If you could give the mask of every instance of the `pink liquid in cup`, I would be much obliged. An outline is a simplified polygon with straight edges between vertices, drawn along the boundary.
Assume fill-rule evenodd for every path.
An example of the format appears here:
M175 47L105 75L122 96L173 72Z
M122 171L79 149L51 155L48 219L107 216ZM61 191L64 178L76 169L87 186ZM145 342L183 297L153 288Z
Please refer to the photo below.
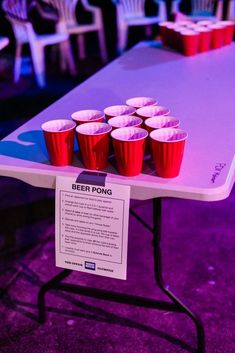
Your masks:
M188 136L186 132L180 129L170 128L166 128L162 129L154 130L150 133L151 147L156 173L158 176L166 178L172 178L178 176L180 171L182 161L184 152L185 142Z
M62 166L71 165L73 157L74 139L74 130L77 124L71 120L59 119L55 120L48 121L42 124L41 127L42 128L49 157L51 164L57 166Z
M105 117L103 112L96 110L82 110L72 113L71 117L73 121L75 121L77 125L90 122L103 122L104 118Z
M126 99L126 104L129 106L133 107L137 109L142 107L147 106L157 105L157 103L158 103L156 99L151 97L133 97L135 98L131 98L127 100Z
M110 118L117 116L124 115L131 115L135 114L136 110L135 108L127 105L113 105L115 106L110 106L105 108L104 111L107 122Z
M123 127L125 128L116 129L111 132L112 139L116 160L117 164L117 168L120 174L126 176L135 176L141 173L143 162L145 147L145 142L148 135L147 131L141 128L135 127Z
M109 134L112 129L110 125L105 123L98 122L96 123L87 123L80 125L76 127L76 131L83 162L83 163L87 169L96 170L101 170L107 167L108 162L109 144Z
M121 115L113 118L110 118L107 123L111 125L113 129L125 127L140 127L143 122L143 121L140 117L134 116L125 115Z
M163 115L169 115L170 111L168 108L162 106L158 106L158 105L156 106L152 106L144 107L137 109L136 114L144 120L151 117Z

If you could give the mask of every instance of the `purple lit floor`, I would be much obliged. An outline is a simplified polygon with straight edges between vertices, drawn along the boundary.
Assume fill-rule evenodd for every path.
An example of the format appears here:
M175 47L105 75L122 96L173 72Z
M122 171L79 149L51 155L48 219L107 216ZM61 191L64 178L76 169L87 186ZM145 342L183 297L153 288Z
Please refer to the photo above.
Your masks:
M47 322L43 325L37 324L37 294L41 285L60 271L54 266L54 191L35 188L13 179L0 177L0 218L1 222L0 235L0 353L173 353L194 352L195 342L195 331L192 322L182 314L176 314L89 299L81 296L57 292L53 292L47 295ZM185 300L201 317L205 325L207 345L207 353L235 353L235 347L235 215L234 211L235 197L234 189L229 198L223 201L210 203L175 199L165 199L163 205L163 231L164 277L171 284L172 290ZM114 280L75 272L68 281L129 293L133 293L163 299L161 293L154 285L151 235L135 220L131 216L130 223L128 255L128 281ZM6 76L0 85L5 87L1 94L1 102L4 114L8 115L8 119L1 114L1 136L5 135L78 83L80 79L72 80L66 77L59 82L51 75L49 87L40 93L31 81L25 77L16 87L12 85ZM151 223L151 213L150 202L134 202L135 209Z

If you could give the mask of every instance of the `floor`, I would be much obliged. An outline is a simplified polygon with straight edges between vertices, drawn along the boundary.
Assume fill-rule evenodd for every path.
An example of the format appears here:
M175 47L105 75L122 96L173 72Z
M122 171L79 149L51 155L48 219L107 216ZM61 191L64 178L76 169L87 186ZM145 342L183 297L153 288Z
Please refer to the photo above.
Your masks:
M191 321L183 315L105 302L60 292L52 292L47 295L47 321L43 326L37 323L37 294L41 285L61 270L54 265L54 191L35 188L13 179L0 177L0 218L1 222L0 241L0 353L174 353L195 352L195 330ZM176 199L165 199L163 203L163 255L164 278L178 295L188 302L189 306L201 316L206 330L207 353L235 353L235 302L234 298L235 286L235 218L234 214L235 190L233 189L229 198L223 201L210 203ZM39 90L36 86L32 75L26 75L14 86L11 81L12 65L12 53L7 51L0 55L0 98L1 118L0 133L2 138L78 84L102 66L97 57L91 57L79 64L80 72L75 79L66 74L59 75L56 65L48 69L49 82L45 90ZM128 252L128 281L115 280L87 274L75 273L69 278L70 282L164 299L154 282L151 237L145 228L130 216L130 226ZM151 203L147 201L142 203L134 202L133 207L151 224ZM30 69L26 64L26 71Z

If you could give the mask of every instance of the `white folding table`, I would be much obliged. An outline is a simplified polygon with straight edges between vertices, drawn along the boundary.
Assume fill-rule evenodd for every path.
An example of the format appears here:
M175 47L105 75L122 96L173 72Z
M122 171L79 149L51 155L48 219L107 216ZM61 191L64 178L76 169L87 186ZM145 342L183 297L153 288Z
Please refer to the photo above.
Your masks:
M39 294L39 318L42 323L45 319L45 293L52 288L109 300L184 313L190 317L197 326L198 352L205 353L204 329L200 319L177 298L164 283L162 275L160 237L161 197L173 197L206 201L222 200L229 196L234 183L235 169L234 147L235 143L235 59L235 44L191 57L185 57L170 50L162 49L157 42L141 43L110 64L70 92L65 96L5 138L0 143L0 175L17 178L36 187L55 188L56 176L68 176L75 177L82 172L84 168L75 150L73 165L64 167L55 167L50 165L40 125L44 122L51 119L70 118L72 112L82 109L97 109L102 110L109 105L124 104L127 98L138 96L151 96L156 98L160 104L169 108L172 115L180 119L182 129L186 130L189 135L186 145L181 171L178 177L170 179L164 179L156 176L149 159L145 160L142 174L135 177L122 177L111 163L105 171L107 181L131 186L131 198L140 200L153 199L153 228L148 225L132 211L130 212L153 233L154 267L156 281L161 290L171 299L170 303L150 299L77 286L61 282L72 272L66 269L42 287Z

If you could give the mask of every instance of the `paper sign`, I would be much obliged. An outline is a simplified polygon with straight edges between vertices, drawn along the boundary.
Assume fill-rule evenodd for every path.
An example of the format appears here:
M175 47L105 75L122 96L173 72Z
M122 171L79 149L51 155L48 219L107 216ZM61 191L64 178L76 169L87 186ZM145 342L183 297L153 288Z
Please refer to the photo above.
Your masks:
M103 276L122 279L126 279L128 231L129 213L130 187L117 184L106 183L105 186L101 186L86 184L81 184L72 178L64 177L57 177L56 182L56 266L73 270L91 273Z

